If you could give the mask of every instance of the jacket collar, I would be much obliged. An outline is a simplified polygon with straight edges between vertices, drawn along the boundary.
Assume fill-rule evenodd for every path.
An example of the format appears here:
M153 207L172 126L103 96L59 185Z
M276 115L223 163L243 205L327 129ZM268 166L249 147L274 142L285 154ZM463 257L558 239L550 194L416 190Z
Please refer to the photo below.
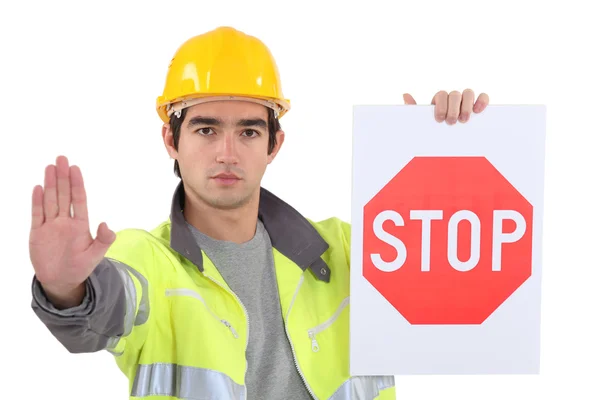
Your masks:
M319 280L330 282L331 270L322 259L321 255L330 247L306 218L288 204L267 190L261 187L258 215L270 237L273 247L296 264L303 271L309 268ZM180 181L176 188L172 199L171 212L171 231L170 244L173 249L196 265L203 272L203 259L201 250L186 224L183 213L185 199L183 181Z

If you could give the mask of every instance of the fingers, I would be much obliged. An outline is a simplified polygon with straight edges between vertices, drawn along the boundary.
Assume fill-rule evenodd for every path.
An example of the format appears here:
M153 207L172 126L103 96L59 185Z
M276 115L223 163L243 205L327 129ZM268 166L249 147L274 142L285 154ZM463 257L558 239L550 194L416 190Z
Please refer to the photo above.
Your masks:
M56 165L48 165L45 170L44 186L43 191L43 214L46 221L53 219L59 216L70 216L71 198L71 194L69 178L69 169L67 157L59 156L56 160Z
M111 245L114 241L116 239L116 235L113 231L109 229L106 223L101 223L98 228L97 233L97 237L96 239L107 246L107 247Z
M44 209L43 205L44 197L43 187L37 184L34 188L32 195L32 213L31 228L35 229L43 225L44 221Z
M444 91L439 91L431 101L435 106L435 120L438 122L446 121L449 125L453 125L458 121L464 123L469 120L473 112L478 113L482 112L489 104L489 96L485 93L481 93L474 104L474 92L470 89L466 89L462 94L458 91L453 91L449 94Z
M73 165L70 168L71 201L73 206L73 218L88 221L87 195L85 190L84 183L81 171L78 166Z
M470 89L463 90L461 108L459 118L459 122L464 123L468 121L473 110L474 96L474 92Z
M109 229L106 223L101 223L98 227L97 231L97 235L95 239L90 246L86 251L87 255L93 260L98 260L98 262L102 259L110 246L114 241L116 237L115 233Z
M435 106L434 113L436 122L443 122L446 118L447 111L448 107L448 95L446 91L441 91L436 94L432 100L432 102Z
M416 101L415 100L410 94L406 93L403 96L404 101L406 105L416 105Z
M56 218L58 214L57 186L56 168L55 165L48 165L45 170L44 186L43 197L43 202L44 216L46 221Z
M485 93L481 93L478 98L474 106L473 110L475 113L479 113L485 110L485 109L489 104L489 96Z
M460 112L462 96L460 92L456 91L452 91L448 97L448 108L446 118L446 122L450 125L455 125L458 119Z
M67 217L71 215L71 190L69 176L69 166L67 158L63 156L59 156L56 160L57 188L58 210L58 216Z

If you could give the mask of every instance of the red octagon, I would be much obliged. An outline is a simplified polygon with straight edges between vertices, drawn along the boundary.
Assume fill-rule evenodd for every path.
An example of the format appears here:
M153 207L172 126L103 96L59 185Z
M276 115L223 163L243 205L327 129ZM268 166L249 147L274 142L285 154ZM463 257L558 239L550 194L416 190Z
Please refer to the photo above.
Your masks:
M532 223L533 207L485 157L415 157L364 206L363 275L398 311L410 324L482 324L532 273Z

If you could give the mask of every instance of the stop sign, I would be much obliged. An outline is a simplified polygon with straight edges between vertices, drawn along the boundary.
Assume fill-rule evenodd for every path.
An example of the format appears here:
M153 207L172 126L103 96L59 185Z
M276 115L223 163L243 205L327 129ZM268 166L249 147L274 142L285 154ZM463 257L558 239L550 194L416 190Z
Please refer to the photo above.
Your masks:
M364 206L363 235L363 275L397 310L410 324L481 324L532 274L532 229L533 207L503 176L485 157L415 157Z

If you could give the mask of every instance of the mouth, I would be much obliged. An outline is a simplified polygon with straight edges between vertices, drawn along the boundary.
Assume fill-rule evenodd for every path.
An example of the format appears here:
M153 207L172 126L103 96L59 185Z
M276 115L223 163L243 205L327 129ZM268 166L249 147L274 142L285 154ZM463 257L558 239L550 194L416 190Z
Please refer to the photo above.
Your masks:
M213 177L215 179L234 179L238 180L240 179L237 175L233 174L229 174L223 173L224 174L219 174Z
M234 174L230 174L224 173L212 177L212 179L216 181L217 183L225 185L231 185L241 180L241 178Z

